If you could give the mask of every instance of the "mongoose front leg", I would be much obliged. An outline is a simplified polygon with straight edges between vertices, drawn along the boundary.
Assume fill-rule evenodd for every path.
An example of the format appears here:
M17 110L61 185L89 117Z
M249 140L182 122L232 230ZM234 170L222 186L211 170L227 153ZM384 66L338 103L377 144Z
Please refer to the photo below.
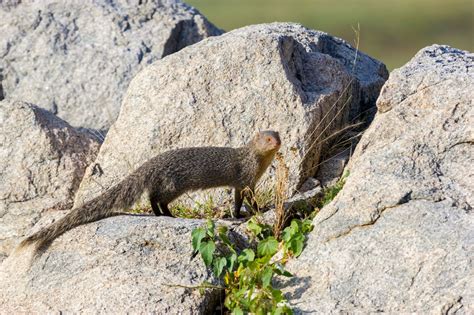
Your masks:
M234 218L240 218L240 210L242 205L243 199L242 194L242 190L237 188L235 188L234 197L234 207L233 212L231 209L231 217Z

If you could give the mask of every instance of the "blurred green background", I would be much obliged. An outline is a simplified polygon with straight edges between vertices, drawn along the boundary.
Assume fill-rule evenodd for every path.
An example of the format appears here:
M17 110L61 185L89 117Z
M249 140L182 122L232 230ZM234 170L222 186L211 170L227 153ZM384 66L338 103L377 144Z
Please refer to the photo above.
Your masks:
M217 26L227 31L247 25L278 21L288 21L300 23L309 28L323 31L344 39L353 45L356 37L353 28L360 26L360 50L384 62L390 70L398 67L409 61L419 49L434 43L449 45L474 52L474 0L320 0L184 0L195 7Z

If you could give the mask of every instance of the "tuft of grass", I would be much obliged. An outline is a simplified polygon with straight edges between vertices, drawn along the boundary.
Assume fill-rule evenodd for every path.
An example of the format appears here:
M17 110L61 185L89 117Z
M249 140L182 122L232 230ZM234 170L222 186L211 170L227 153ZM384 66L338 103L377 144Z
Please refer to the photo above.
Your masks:
M223 218L226 212L223 208L217 206L210 195L204 202L196 202L194 207L190 207L181 203L177 203L170 207L170 212L176 217L191 219L204 219L219 218Z
M152 205L146 204L138 204L138 205L131 209L129 209L126 211L127 213L136 214L146 214L153 213L151 206Z
M244 205L249 209L253 210L252 204L256 205L256 213L250 213L253 215L257 213L261 213L265 209L271 205L273 201L273 196L274 194L272 189L260 188L254 192L248 188L245 188L242 193L249 197L244 199Z
M259 210L259 211L268 207L273 203L274 196L274 192L272 188L268 188L266 189L260 189L256 191L254 198Z
M294 217L302 219L302 220L307 219L313 219L315 216L319 211L319 199L317 196L307 200L302 200L295 202L291 205L291 213Z
M287 166L284 161L282 153L278 153L275 158L278 162L276 170L275 201L275 222L273 228L273 233L276 239L279 240L281 239L281 234L283 230L288 219L288 214L285 212L284 203L287 198L288 190L288 176L289 170Z
M342 189L343 188L347 178L349 176L349 172L347 170L341 177L333 186L328 187L323 190L323 195L317 202L317 208L321 208L325 206L331 202Z

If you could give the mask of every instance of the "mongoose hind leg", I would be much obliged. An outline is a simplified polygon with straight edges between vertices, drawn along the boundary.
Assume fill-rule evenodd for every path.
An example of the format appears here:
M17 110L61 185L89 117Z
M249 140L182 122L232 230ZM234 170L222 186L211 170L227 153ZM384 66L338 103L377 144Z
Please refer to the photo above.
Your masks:
M170 211L167 204L165 203L159 203L159 206L163 214L163 215L173 217L173 216Z
M152 202L151 205L153 213L157 216L161 216L162 215L159 208L157 204Z
M231 209L231 217L234 218L240 218L240 208L241 210L243 200L242 191L241 189L235 188L234 195L234 207L233 212Z
M152 194L151 193L149 197L151 205L153 211L156 216L161 216L162 214L160 210L160 207L158 206L159 202L158 197L156 195Z
M154 195L150 195L150 200L151 206L153 211L156 216L162 216L160 215L171 216L172 218L172 215L168 207L167 203L161 202L160 201L157 196Z

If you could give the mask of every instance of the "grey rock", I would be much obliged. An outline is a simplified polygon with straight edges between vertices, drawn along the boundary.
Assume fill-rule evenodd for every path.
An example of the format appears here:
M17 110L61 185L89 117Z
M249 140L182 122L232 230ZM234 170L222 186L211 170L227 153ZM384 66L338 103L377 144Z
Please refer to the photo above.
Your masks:
M309 177L301 186L298 190L301 193L312 190L317 187L321 185L320 181L315 178L311 177Z
M0 102L0 255L7 255L19 238L27 232L46 210L54 208L63 208L72 205L72 201L87 166L94 160L99 148L99 143L95 138L86 133L79 132L66 123L49 112L28 103L17 101L5 100Z
M210 36L219 35L222 31L213 26L196 10L178 0L151 1L119 0L114 1L98 0L84 2L71 0L64 1L50 0L36 1L8 1L0 6L0 74L4 96L31 102L51 111L67 121L73 126L97 129L108 129L118 116L123 96L130 81L138 71L154 61Z
M118 119L109 132L96 161L103 171L101 177L88 170L77 196L76 205L104 192L103 187L111 187L151 157L168 149L193 146L240 146L250 140L258 129L272 129L279 131L283 142L282 152L290 169L290 190L294 189L315 173L323 145L320 141L349 121L351 111L359 112L362 106L374 103L380 89L388 74L383 64L359 52L355 69L352 65L357 51L343 41L322 32L309 30L297 24L282 23L249 26L215 37L209 38L156 62L139 73L130 84ZM219 202L231 196L226 189L189 195L196 200L210 197ZM272 184L267 173L262 181L261 188ZM180 202L190 202L188 196Z
M474 218L472 209L474 192L474 54L446 46L435 45L423 49L406 65L394 71L383 88L377 103L379 111L358 145L349 165L350 174L343 189L334 200L317 215L314 221L315 227L301 256L288 265L289 270L296 274L296 278L287 283L285 291L298 312L330 313L357 312L472 314L474 310Z
M0 8L6 10L8 10L15 7L21 3L21 0L0 0Z
M32 258L31 248L16 252L8 257L0 267L0 302L3 313L100 313L115 314L120 313L145 314L209 314L219 300L220 290L206 290L202 296L197 289L187 288L199 286L204 280L217 284L199 256L192 258L191 231L204 221L177 219L144 215L118 216L75 228L54 241L50 248L38 258ZM48 224L50 220L44 219L37 228ZM49 219L61 217L61 213L57 212Z
M343 174L345 167L349 161L351 152L349 148L343 150L323 161L318 169L316 176L324 187L334 186Z

